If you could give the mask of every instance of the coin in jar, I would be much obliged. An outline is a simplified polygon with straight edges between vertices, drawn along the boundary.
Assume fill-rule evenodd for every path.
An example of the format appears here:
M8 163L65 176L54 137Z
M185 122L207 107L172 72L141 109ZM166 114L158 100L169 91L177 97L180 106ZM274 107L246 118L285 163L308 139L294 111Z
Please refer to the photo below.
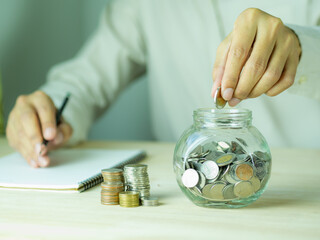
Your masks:
M189 188L195 187L198 184L199 180L199 175L197 171L193 169L188 169L183 173L182 178L182 182L184 185L185 186Z
M206 183L206 178L204 174L203 173L198 171L199 177L199 181L197 185L201 190L205 185Z
M235 170L235 175L236 175L238 179L246 181L251 179L252 178L254 173L253 168L250 164L246 163L241 163L243 164L236 165Z
M252 195L254 193L254 189L251 183L252 182L246 181L239 181L241 182L237 182L234 186L234 194L239 197L242 198L248 197Z
M209 161L211 160L204 162L201 167L201 171L205 176L208 179L213 179L217 177L219 173L219 166L213 161Z
M222 200L224 199L223 194L223 189L226 185L227 184L221 181L213 183L212 187L210 189L209 194L209 198L213 200Z
M227 143L223 141L222 141L218 142L218 144L217 149L223 152L227 153L229 151L230 147L231 146Z
M224 154L219 157L216 159L215 160L215 161L219 167L228 165L233 162L236 156L235 154L231 153L227 154Z
M230 184L226 185L223 189L223 193L224 199L232 199L237 198L235 194L234 193L234 186L233 184Z
M256 192L260 189L261 185L261 183L258 177L257 176L253 176L250 180L251 183L253 187L255 192Z

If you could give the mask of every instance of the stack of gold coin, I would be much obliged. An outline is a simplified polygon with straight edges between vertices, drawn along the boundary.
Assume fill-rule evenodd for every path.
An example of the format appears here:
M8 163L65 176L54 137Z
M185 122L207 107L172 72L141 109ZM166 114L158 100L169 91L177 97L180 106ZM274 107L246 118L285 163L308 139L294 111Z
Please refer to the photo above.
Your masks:
M101 171L104 179L104 181L101 185L102 190L101 191L101 203L105 205L118 205L119 203L119 193L123 191L124 191L123 172L121 169L112 168L110 169L104 169Z
M139 196L139 192L131 191L125 191L127 192L123 192L119 193L119 202L121 207L138 207L140 205Z
M117 181L123 182L124 180L123 174L123 170L121 169L115 168L112 168L108 169L102 169L101 172L104 179L104 182L108 183L119 182Z

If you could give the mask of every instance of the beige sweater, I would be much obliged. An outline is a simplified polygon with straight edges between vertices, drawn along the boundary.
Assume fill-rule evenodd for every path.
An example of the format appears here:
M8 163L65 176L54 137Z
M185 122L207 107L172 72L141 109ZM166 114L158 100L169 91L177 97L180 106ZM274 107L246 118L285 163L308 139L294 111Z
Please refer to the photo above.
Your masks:
M271 146L320 147L320 27L313 27L320 22L320 1L292 0L272 1L226 0L196 0L118 0L109 2L102 14L100 24L96 32L74 59L56 66L51 70L47 82L42 88L59 104L67 91L73 94L64 116L73 126L74 134L70 142L72 144L85 139L94 119L111 104L119 92L138 76L147 73L148 80L153 131L157 139L167 141L177 140L181 134L192 122L192 113L196 108L213 106L210 94L212 83L211 73L217 46L232 29L234 21L241 12L249 7L257 7L280 18L292 28L299 36L303 51L294 86L287 91L274 98L265 96L244 101L239 106L253 110L254 124L265 136Z

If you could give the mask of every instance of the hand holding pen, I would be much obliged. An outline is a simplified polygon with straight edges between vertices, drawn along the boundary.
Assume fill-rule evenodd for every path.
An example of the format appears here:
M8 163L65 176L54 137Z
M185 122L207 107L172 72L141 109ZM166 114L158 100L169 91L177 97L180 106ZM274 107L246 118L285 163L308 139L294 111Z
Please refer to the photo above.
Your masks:
M41 91L37 91L31 94L19 96L14 107L9 116L6 132L9 144L19 152L33 168L50 166L50 159L47 154L49 150L58 148L68 141L72 134L72 129L69 124L62 120L61 116L62 112L66 105L70 96L68 93L61 105L61 107L57 110L51 98Z

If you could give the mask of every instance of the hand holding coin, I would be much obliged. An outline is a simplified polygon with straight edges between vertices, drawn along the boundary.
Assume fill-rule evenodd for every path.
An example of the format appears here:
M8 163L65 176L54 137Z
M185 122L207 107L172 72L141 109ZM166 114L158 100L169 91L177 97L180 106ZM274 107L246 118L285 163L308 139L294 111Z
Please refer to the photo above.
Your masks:
M213 69L213 78L214 82L212 90L212 97L217 93L217 89L221 86L221 93L218 92L224 100L228 102L231 107L235 106L241 101L248 98L255 98L263 94L270 96L275 96L286 90L293 84L300 56L302 51L300 45L297 35L278 18L268 14L258 9L250 8L241 13L235 22L233 30L222 42L219 46L217 50L216 58Z

